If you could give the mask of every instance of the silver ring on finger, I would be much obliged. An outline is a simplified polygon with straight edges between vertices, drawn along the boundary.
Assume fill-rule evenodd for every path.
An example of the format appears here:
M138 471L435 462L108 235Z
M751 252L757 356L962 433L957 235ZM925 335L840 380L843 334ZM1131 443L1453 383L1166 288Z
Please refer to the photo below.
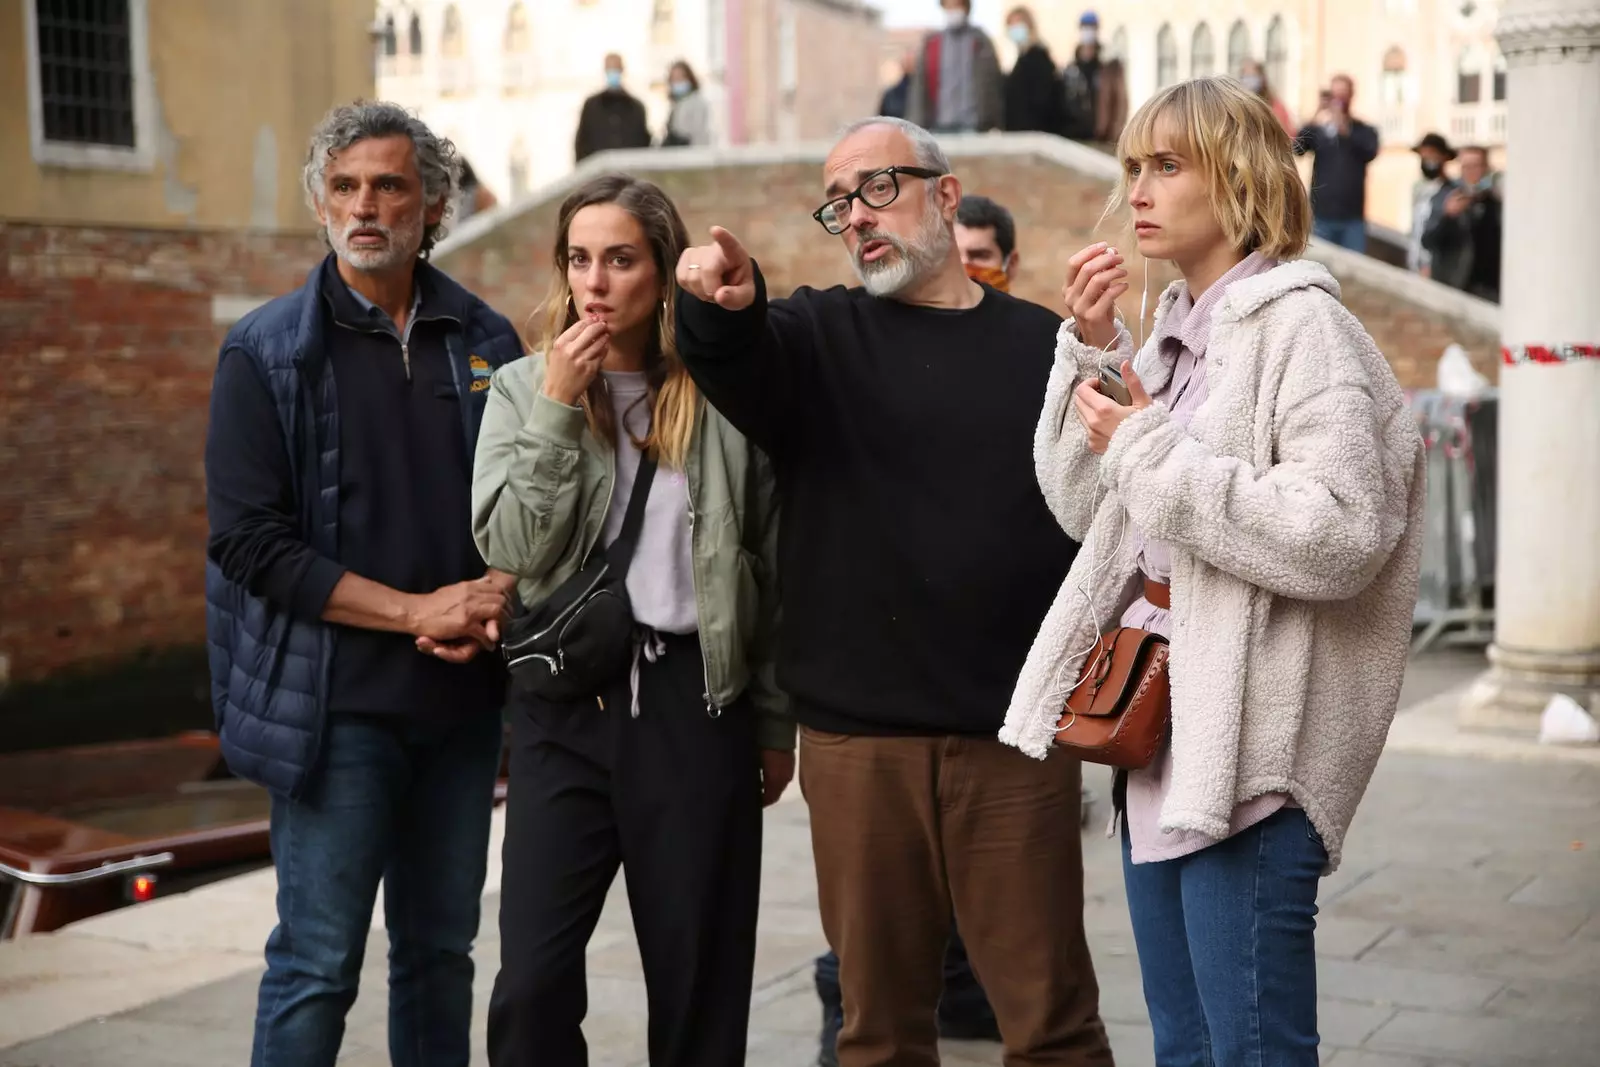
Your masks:
M697 271L701 269L701 266L697 264L690 264L685 267L689 271Z

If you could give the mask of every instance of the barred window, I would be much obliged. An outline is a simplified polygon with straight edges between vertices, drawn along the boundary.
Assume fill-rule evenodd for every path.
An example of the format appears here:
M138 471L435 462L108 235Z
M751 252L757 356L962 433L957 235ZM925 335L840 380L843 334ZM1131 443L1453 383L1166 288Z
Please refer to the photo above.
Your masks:
M136 146L131 19L128 0L35 0L40 110L44 140L51 142L132 148Z

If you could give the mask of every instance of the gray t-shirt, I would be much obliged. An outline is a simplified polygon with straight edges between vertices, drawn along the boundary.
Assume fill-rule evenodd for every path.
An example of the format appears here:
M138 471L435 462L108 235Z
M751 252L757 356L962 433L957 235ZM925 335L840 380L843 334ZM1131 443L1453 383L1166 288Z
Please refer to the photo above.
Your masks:
M687 481L684 472L657 465L637 547L625 582L637 623L664 633L683 634L697 633L698 623L692 572L692 538ZM645 373L602 371L619 427L615 480L611 505L602 532L602 545L609 546L620 533L642 455L631 443L629 435L643 439L649 430L650 410Z

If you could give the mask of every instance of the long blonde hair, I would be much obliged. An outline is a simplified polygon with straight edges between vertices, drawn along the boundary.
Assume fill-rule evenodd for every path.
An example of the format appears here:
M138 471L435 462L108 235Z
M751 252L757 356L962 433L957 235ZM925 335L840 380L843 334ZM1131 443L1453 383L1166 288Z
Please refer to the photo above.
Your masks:
M1213 76L1181 82L1160 91L1136 111L1123 130L1116 149L1123 172L1108 204L1106 215L1126 217L1133 165L1151 160L1160 148L1180 153L1206 176L1211 204L1225 235L1240 252L1258 251L1277 259L1294 259L1303 254L1311 234L1311 214L1308 193L1296 166L1293 143L1266 101L1231 77Z
M553 253L554 269L550 290L537 316L543 320L542 347L547 353L557 338L579 320L567 276L569 230L576 214L589 205L614 204L626 211L639 223L645 234L660 280L662 297L644 359L651 407L650 430L642 440L629 435L632 445L670 467L683 469L698 410L698 392L675 348L675 272L679 257L688 244L687 230L672 200L654 183L623 174L606 174L584 183L561 204ZM620 446L618 423L603 381L598 375L580 399L589 429L596 438Z

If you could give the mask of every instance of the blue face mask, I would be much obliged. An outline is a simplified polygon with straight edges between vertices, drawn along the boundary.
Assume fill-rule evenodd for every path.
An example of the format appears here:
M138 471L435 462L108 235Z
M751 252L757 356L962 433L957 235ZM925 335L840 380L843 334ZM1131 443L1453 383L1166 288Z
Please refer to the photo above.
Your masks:
M688 81L682 80L673 80L670 84L670 93L675 98L682 98L688 95L692 90L692 86Z
M1031 39L1031 35L1027 25L1020 23L1015 23L1007 27L1007 33L1012 42L1019 47L1025 46Z
M614 70L607 70L605 73L605 82L608 88L615 89L621 88L622 82L622 72Z

